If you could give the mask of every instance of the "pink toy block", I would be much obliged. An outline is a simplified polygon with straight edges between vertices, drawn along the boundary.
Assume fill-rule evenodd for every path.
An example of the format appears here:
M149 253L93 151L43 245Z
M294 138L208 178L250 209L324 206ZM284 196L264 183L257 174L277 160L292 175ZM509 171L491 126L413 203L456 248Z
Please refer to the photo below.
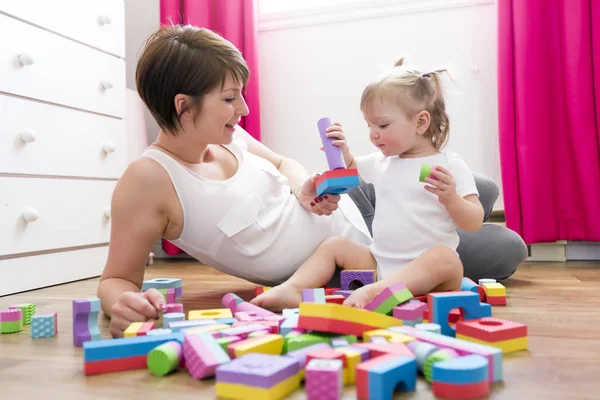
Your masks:
M411 321L416 320L423 317L424 311L427 310L427 304L420 302L410 302L394 307L393 312L393 317L400 319L404 321L407 320Z
M20 309L11 309L7 310L1 310L0 313L0 322L7 322L22 321L22 310Z
M258 323L251 323L253 324L248 324L240 326L234 327L229 328L221 330L220 333L223 337L235 336L239 336L246 340L249 333L256 331L260 331L265 329L265 325Z
M393 308L400 304L408 301L413 297L411 292L406 287L403 283L398 282L385 288L367 304L365 305L364 309L386 315L392 312Z
M226 293L222 299L222 303L224 307L229 308L233 314L240 311L253 312L258 315L269 316L277 314L254 305L250 303L246 302L238 296L233 293Z
M163 314L174 313L184 313L184 309L182 304L178 303L169 303L171 304L166 304L164 310L163 309Z
M218 366L228 363L232 360L210 333L206 332L187 334L184 339L183 352L186 366L191 376L197 379L213 376Z
M342 396L343 370L343 364L341 360L337 359L311 359L306 366L305 382L305 387L308 400L339 400Z
M175 289L173 288L168 288L167 290L166 288L165 299L167 304L171 304L176 303L176 298Z

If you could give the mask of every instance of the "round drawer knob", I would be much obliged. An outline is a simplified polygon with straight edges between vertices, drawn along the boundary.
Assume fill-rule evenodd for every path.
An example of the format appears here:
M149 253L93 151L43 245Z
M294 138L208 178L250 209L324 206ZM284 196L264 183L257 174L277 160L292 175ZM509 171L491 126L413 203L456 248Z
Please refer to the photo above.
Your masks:
M111 217L111 211L110 207L106 207L104 210L104 213L103 213L106 219L110 219Z
M19 135L20 139L24 142L27 143L31 143L35 141L36 139L36 134L34 130L30 129L24 129Z
M113 88L114 85L113 84L110 80L102 80L101 82L101 86L103 90L107 90Z
M20 63L24 66L28 66L33 64L35 62L34 61L33 57L29 54L25 53L22 53L18 55L18 59Z
M99 16L98 17L98 21L100 25L107 25L111 23L112 22L111 18L107 15L101 15Z
M114 142L110 141L103 145L103 151L107 154L113 153L116 149L116 146Z
M27 222L32 222L36 221L39 217L39 215L38 211L34 208L30 207L26 207L22 212L22 218Z

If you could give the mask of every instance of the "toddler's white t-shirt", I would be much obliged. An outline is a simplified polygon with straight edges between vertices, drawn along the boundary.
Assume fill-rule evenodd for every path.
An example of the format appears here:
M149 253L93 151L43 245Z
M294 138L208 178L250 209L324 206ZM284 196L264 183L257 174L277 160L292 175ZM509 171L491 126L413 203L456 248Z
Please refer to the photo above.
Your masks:
M402 266L415 259L434 245L444 245L456 251L459 241L456 225L436 195L425 190L426 183L419 181L421 164L442 165L449 169L455 179L457 193L462 197L471 194L478 194L473 175L463 158L452 152L444 151L431 156L416 158L385 157L380 152L356 158L359 175L365 182L374 184L376 196L376 205L373 226L373 242L370 249L378 265L378 279L383 279Z

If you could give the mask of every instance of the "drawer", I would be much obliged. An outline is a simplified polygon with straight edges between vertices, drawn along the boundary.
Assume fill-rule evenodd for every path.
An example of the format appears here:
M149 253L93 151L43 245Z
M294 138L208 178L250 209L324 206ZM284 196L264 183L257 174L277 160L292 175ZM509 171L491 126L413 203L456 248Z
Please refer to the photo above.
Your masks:
M0 173L17 173L43 175L113 178L119 178L127 165L127 151L126 120L114 118L29 100L8 95L0 95Z
M0 40L0 91L81 109L123 118L125 114L125 60L106 54L6 16L0 14L0 38L10 38Z
M92 248L24 257L0 260L0 296L21 292L98 276L102 274L108 255L108 246Z
M0 0L0 12L10 15L64 36L123 58L125 57L124 0L118 0Z
M116 181L57 179L46 179L15 177L0 177L0 256L45 250L95 244L108 242L110 237L110 203ZM35 215L38 219L27 222L25 217Z

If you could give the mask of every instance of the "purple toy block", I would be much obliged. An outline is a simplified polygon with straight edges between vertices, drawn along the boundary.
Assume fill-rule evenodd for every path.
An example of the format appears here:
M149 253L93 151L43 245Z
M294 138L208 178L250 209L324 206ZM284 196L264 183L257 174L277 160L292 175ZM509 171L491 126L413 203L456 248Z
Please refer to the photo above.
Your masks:
M341 278L342 290L353 290L358 288L375 282L375 270L342 270L340 274Z
M249 353L233 360L229 363L219 366L216 370L216 381L238 384L261 388L270 388L287 379L299 373L300 369L297 360L288 357L273 355L254 353Z
M74 345L81 346L84 342L94 340L100 340L101 337L98 326L98 313L100 309L100 300L97 298L90 298L86 299L76 299L72 301L73 315L73 337Z
M305 302L321 304L326 304L325 296L325 292L324 288L316 288L312 289L302 289L302 302Z
M342 155L341 148L332 144L332 142L336 138L330 138L326 136L326 129L332 125L331 119L327 117L318 120L317 124L325 154L327 159L328 165L330 170L345 169L346 167L344 160Z
M410 320L408 321L416 320L422 317L424 312L427 308L427 303L422 302L418 301L413 301L394 307L393 312L393 317L402 320Z
M341 295L347 298L348 297L352 294L353 290L337 290L332 293L335 295Z
M175 288L175 297L178 297L182 296L182 287L179 287Z
M311 345L303 348L286 353L284 357L290 357L297 361L300 369L305 368L307 355L311 353L319 350L328 349L333 349L328 343L319 343L317 344Z
M343 377L343 362L338 359L313 359L306 365L305 386L308 400L337 400L342 397Z

